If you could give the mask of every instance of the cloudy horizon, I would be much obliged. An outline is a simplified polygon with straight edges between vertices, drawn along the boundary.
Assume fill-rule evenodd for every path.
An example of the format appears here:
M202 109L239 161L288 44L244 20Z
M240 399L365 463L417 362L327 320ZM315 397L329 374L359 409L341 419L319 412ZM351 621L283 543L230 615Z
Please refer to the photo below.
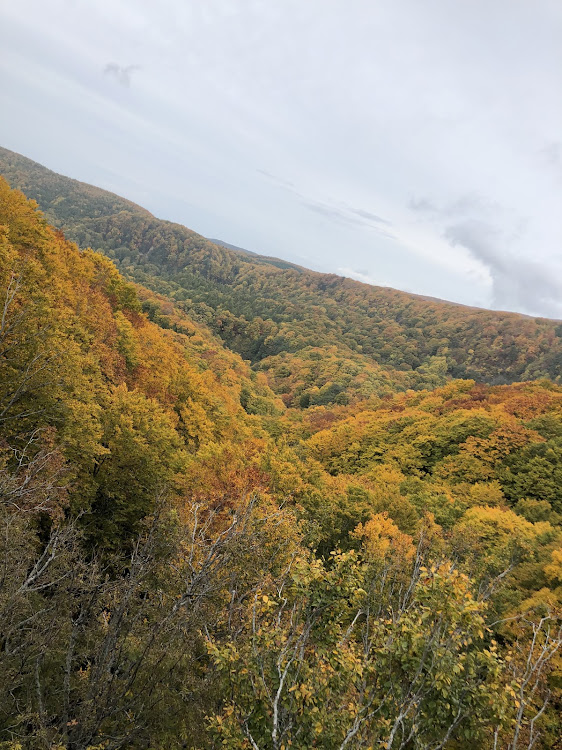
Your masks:
M562 319L562 5L554 0L465 0L460 2L401 0L283 0L276 4L261 0L162 1L157 6L147 0L101 0L89 6L81 0L24 0L1 8L0 103L5 114L0 124L0 144L63 174L117 192L163 218L252 251L375 284L477 306Z

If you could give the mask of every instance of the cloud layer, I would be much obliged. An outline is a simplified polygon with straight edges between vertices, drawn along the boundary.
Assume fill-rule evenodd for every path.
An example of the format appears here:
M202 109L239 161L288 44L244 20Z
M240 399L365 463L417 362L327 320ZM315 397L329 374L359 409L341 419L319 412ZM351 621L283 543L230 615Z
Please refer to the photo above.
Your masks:
M207 0L202 4L177 0L99 0L94 4L70 0L19 0L0 9L0 107L10 115L0 120L0 142L61 172L124 194L157 214L234 244L323 270L466 303L561 317L562 97L562 6L553 0L478 0L456 4L445 0L351 0L285 0L280 4L262 0Z
M114 77L119 84L127 88L130 86L132 73L141 68L137 65L129 65L125 66L112 62L106 65L104 69L105 74Z

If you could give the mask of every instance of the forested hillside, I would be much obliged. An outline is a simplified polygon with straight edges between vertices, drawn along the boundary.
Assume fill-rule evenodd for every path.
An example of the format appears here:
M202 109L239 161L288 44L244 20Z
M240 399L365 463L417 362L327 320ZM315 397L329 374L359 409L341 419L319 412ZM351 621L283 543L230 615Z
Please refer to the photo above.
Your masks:
M155 748L283 750L313 748L544 750L560 747L562 698L562 388L549 379L500 386L455 379L438 388L391 394L412 382L437 386L453 356L435 347L434 359L414 370L383 368L386 342L407 353L412 315L450 333L459 322L479 368L511 358L511 373L556 375L556 324L426 302L410 296L238 257L177 226L166 224L108 194L63 179L42 197L51 213L62 204L77 233L90 231L90 244L103 235L128 251L127 280L106 256L79 248L46 222L34 203L0 179L0 743L5 750ZM341 300L355 299L354 320L373 322L345 340L337 330ZM251 366L216 337L226 304L248 304L225 319L221 337L235 349L263 346ZM366 358L359 347L382 322L385 309L387 333ZM281 300L300 289L302 312ZM233 334L240 315L248 315L245 333ZM506 354L506 330L519 335ZM90 197L101 214L89 218ZM347 401L342 376L355 396Z
M270 383L289 406L342 404L408 388L417 389L441 385L451 378L471 378L491 385L547 377L558 381L562 367L562 323L463 307L389 289L374 287L333 275L316 273L282 261L238 252L217 245L182 226L158 219L139 207L112 194L63 177L19 155L0 148L0 169L13 187L20 188L37 201L51 222L82 247L90 247L110 257L125 276L171 299L178 308L219 336L227 346L269 376ZM319 373L314 361L331 360L330 375Z

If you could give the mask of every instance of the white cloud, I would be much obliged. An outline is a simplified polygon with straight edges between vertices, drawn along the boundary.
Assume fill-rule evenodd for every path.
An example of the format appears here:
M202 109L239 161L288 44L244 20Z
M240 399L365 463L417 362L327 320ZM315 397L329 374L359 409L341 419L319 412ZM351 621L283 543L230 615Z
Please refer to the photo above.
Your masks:
M201 4L177 0L100 0L94 4L69 0L22 0L1 6L2 110L11 114L0 122L1 143L66 173L119 191L158 214L238 245L308 263L319 270L363 269L356 274L402 288L472 304L503 305L528 312L554 315L562 230L559 207L562 202L561 160L562 100L554 94L562 85L562 5L551 1L474 0L469 3L408 0L285 0L280 4L262 0L208 0Z
M104 67L104 74L114 77L119 84L127 88L130 86L132 75L134 72L140 69L140 65L130 65L124 66L114 62L110 62Z

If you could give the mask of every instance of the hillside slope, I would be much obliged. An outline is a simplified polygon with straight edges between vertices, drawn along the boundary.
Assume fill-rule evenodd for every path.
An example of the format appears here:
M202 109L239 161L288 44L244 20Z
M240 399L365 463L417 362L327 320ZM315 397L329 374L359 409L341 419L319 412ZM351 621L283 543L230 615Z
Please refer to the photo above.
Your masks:
M207 453L230 452L230 469L237 470L236 453L247 458L255 450L253 442L267 440L259 415L280 415L285 409L269 388L263 375L256 374L235 354L226 350L205 329L178 317L176 330L165 330L168 307L152 293L129 284L106 258L89 250L82 252L47 224L30 201L0 178L0 274L3 287L3 311L0 326L0 418L6 443L17 446L29 428L42 435L57 434L62 458L73 464L71 486L79 484L84 492L72 502L86 508L109 502L134 506L140 514L147 511L142 499L160 483L185 492L188 475L193 483L201 472L210 480L214 470L205 464ZM132 522L133 515L114 532L120 535ZM156 322L142 312L145 306Z
M406 747L392 727L402 726L419 748L511 748L525 746L551 750L560 738L562 709L562 388L547 381L497 386L457 380L433 391L411 392L330 409L285 410L259 374L163 296L128 282L104 255L79 248L46 223L35 204L0 178L0 634L0 747L6 750L73 749L226 748L269 747L278 724L289 748ZM278 379L317 381L337 377L344 354L335 346L295 355L289 375L283 352L275 366ZM282 707L276 720L272 703Z
M497 384L548 377L558 380L562 371L562 326L555 321L464 307L386 288L375 287L338 276L308 271L276 259L242 254L217 245L181 225L158 219L129 201L56 174L22 156L0 148L0 170L11 184L37 200L49 219L82 247L90 246L111 258L126 276L170 298L192 318L208 326L227 346L268 374L270 380L289 406L338 403L408 388L434 387L453 377ZM317 378L307 362L327 357L336 362L334 379ZM293 371L303 372L303 379L296 383L289 378Z

